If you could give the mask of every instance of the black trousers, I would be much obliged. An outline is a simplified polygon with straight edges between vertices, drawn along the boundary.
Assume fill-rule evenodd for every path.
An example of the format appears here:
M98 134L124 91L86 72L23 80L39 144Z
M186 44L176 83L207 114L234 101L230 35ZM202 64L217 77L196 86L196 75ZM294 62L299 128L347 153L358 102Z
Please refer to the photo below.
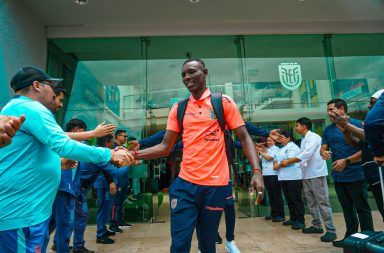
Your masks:
M374 185L370 185L373 196L374 196L377 207L384 221L384 209L383 198L381 186L380 182Z
M291 180L279 181L285 197L288 203L288 206L291 220L299 222L304 224L304 216L305 212L304 205L302 197L302 192L303 186L301 178L300 180Z
M285 217L284 209L284 205L283 201L281 188L278 180L278 176L276 175L267 175L269 176L264 176L264 183L267 190L268 197L270 202L271 212L271 216L274 217Z
M346 232L345 237L347 237L357 232L358 232L359 221L361 230L362 231L374 231L372 216L370 207L367 200L367 191L365 181L361 180L356 182L334 182L335 189L339 201L342 207L344 218L346 225Z

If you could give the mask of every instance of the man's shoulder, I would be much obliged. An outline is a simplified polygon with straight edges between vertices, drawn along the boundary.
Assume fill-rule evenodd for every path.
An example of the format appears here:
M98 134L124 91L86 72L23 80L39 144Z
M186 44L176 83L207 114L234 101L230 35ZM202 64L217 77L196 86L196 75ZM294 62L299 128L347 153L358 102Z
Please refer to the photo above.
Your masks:
M350 117L350 123L355 126L361 128L363 127L363 122L360 120Z

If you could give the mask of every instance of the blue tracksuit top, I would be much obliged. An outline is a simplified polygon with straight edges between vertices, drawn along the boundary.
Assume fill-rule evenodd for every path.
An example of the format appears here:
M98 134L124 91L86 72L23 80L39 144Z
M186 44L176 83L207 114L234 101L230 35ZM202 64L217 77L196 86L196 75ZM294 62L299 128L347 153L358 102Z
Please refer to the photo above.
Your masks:
M368 113L366 118L364 122L364 130L367 141L374 155L378 157L384 156L384 92L376 102L372 109Z
M74 184L76 196L79 196L81 190L85 190L91 185L95 182L101 172L107 180L108 184L114 181L113 178L120 176L125 173L126 174L129 168L128 166L120 168L118 168L113 165L109 163L99 163L79 162L79 164L74 181Z
M52 207L57 191L60 179L61 169L60 157L65 157L74 160L97 162L108 162L111 158L112 154L109 149L91 147L70 139L57 123L52 113L41 103L24 96L16 96L2 108L1 114L18 117L22 114L26 115L26 120L13 138L11 144L0 149L0 231L15 229L33 226L45 221L52 215Z

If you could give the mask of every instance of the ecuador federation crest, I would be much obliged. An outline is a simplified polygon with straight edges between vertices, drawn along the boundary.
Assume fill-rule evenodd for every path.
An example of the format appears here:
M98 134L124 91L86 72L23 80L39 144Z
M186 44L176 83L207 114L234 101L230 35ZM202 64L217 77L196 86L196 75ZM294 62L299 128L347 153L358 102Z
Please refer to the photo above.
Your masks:
M301 85L302 81L301 70L301 66L297 63L282 63L278 66L279 72L279 76L281 84L286 88L290 90L292 90L296 89Z
M171 208L174 209L177 207L177 199L172 199L171 202Z

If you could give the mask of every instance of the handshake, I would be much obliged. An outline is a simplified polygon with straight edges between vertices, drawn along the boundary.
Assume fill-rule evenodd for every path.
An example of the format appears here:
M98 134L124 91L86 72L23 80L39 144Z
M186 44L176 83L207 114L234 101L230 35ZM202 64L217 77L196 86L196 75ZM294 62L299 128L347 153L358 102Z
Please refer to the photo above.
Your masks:
M135 151L130 151L123 147L118 147L112 150L112 157L110 161L111 163L117 167L131 166L139 164L140 162L139 160L135 160Z

